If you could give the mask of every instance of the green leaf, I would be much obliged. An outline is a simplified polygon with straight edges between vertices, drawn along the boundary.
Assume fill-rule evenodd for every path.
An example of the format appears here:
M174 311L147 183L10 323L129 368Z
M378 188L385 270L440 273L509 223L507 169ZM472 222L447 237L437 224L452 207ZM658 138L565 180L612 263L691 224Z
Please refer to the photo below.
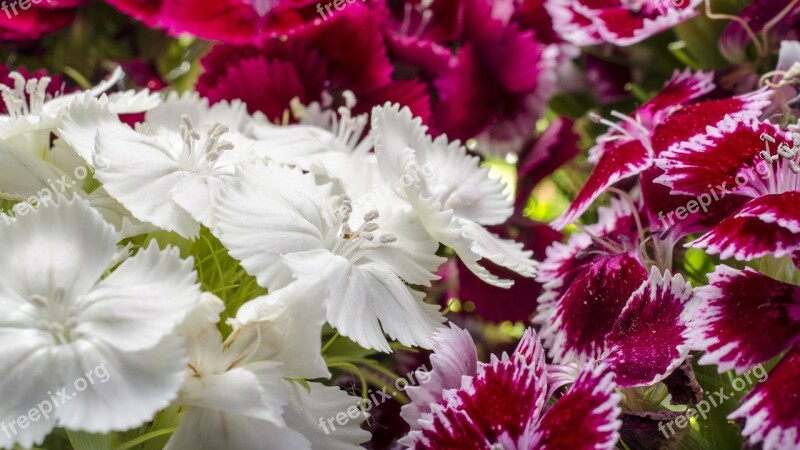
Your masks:
M95 434L79 431L66 430L71 444L75 450L107 450L111 448L115 445L116 437L114 433L108 434Z

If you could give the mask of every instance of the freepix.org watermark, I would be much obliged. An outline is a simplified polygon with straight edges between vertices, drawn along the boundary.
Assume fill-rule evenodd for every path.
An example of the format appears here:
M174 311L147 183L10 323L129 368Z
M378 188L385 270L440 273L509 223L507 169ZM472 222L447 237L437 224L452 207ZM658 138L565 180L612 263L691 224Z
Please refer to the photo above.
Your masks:
M18 8L24 11L30 9L31 5L35 5L44 2L51 4L53 0L14 0L10 2L5 0L0 3L0 8L6 15L9 20L15 17L21 13L16 9Z
M72 384L73 392L68 385L55 392L48 390L46 398L28 411L26 415L21 415L10 423L0 422L0 431L10 438L21 430L27 428L31 424L43 418L46 420L50 418L53 411L77 396L91 385L98 383L106 383L110 378L110 374L104 364L103 362L93 369L86 372L83 377L77 378Z
M394 382L395 392L391 394L387 393L387 386L383 386L381 390L376 391L372 389L368 390L368 395L358 404L351 405L346 411L342 411L331 417L325 418L319 417L319 425L327 435L336 430L336 426L333 421L340 426L344 426L351 420L360 419L359 422L370 417L369 412L372 408L382 405L385 401L391 399L396 396L397 392L404 392L409 386L422 385L427 383L432 379L428 368L424 365L419 368L406 374L406 378L401 377Z
M725 389L721 388L712 394L706 391L706 398L698 403L696 407L691 407L682 415L676 417L670 421L666 422L659 421L658 428L666 439L678 432L673 428L684 429L690 422L690 418L698 415L705 419L712 408L719 407L734 396L734 393L726 394ZM737 392L741 392L748 386L758 382L762 382L768 378L768 373L760 363L750 371L746 372L742 377L738 377L733 380L732 385L733 389ZM755 376L755 380L751 379L751 375Z

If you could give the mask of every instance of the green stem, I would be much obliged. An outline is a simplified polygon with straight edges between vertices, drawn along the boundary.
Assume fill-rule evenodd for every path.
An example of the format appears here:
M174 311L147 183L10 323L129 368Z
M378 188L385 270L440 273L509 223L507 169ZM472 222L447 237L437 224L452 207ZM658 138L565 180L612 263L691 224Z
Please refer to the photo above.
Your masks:
M173 433L177 427L170 427L153 431L144 435L138 437L120 445L114 450L126 450L132 448L149 440L164 435Z

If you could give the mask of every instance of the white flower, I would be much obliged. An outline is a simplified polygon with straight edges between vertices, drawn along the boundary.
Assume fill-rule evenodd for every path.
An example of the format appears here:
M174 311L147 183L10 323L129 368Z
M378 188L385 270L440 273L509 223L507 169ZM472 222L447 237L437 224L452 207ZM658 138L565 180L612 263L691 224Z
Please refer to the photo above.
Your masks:
M241 324L237 319L234 333L223 343L216 322L225 305L212 294L204 294L202 304L181 327L181 333L187 337L190 350L189 377L180 394L178 402L191 407L166 446L166 450L203 449L303 449L356 448L355 444L368 440L368 433L350 429L329 437L320 435L321 431L310 428L317 423L308 419L320 410L346 402L353 404L356 399L337 389L311 383L311 393L307 392L294 382L284 381L284 377L330 376L319 353L320 332L323 314L322 305L315 301L324 295L324 285L318 280L305 280L244 305L252 305L238 315L247 320L255 315L264 319ZM307 331L300 325L303 320L310 320Z
M285 286L295 278L323 278L328 285L327 320L343 334L367 348L391 351L383 332L406 345L431 346L430 334L443 320L437 307L423 302L424 294L409 287L406 283L428 286L437 276L432 273L444 260L434 255L439 245L424 230L412 215L399 211L386 216L373 210L351 220L352 205L348 197L331 197L330 186L317 186L312 175L274 164L255 163L239 166L237 182L225 187L214 209L221 241L249 272L257 277L260 284L272 290Z
M372 130L375 140L375 149L382 174L398 193L406 198L429 233L441 242L454 250L469 269L486 282L501 287L510 287L514 281L500 279L477 262L483 258L527 277L535 276L537 264L531 258L532 252L524 250L521 244L500 238L486 230L483 225L500 225L513 213L512 202L505 193L505 185L500 181L489 177L488 169L479 167L479 158L468 155L459 141L449 143L444 135L434 140L426 135L427 127L423 126L420 118L413 118L410 109L388 104L372 110Z
M242 103L209 105L207 99L201 99L195 94L180 96L172 94L158 107L147 112L144 123L135 130L121 123L102 102L91 100L75 105L58 134L81 156L96 167L96 176L110 195L116 199L138 219L169 231L174 231L186 238L194 238L199 232L201 224L213 229L212 205L220 189L234 175L234 166L239 159L249 159L251 141L236 130L245 127L248 117Z
M272 125L262 116L256 116L248 131L260 144L255 152L257 156L300 168L315 175L318 184L332 183L336 194L347 193L355 203L390 203L398 209L408 205L388 187L379 170L376 155L372 152L373 142L371 138L362 139L368 120L368 114L353 116L351 110L355 103L354 97L346 90L347 104L336 111L324 110L316 103L312 103L308 108L298 105L296 101L292 105L301 118L300 124L281 126Z
M15 144L26 143L24 147L29 149L31 153L40 152L49 148L49 133L56 128L73 103L82 99L100 97L106 103L113 114L142 112L157 105L159 100L157 95L150 94L148 90L137 92L132 90L108 95L103 94L123 78L124 74L118 67L108 79L90 90L48 98L45 91L52 80L48 77L26 79L19 72L11 72L8 76L14 80L13 88L0 83L0 94L8 112L0 116L0 139L13 139ZM32 132L41 132L37 134L22 136Z
M199 291L191 260L180 260L177 249L161 251L154 244L124 262L102 279L113 263L117 249L114 229L84 200L78 198L68 201L62 197L55 206L42 207L7 226L0 234L0 346L0 397L0 422L11 423L63 388L72 398L55 408L48 419L42 418L16 434L0 433L0 447L9 447L15 442L26 448L38 443L55 427L99 433L128 429L147 421L175 397L185 377L186 351L174 330L197 305ZM83 392L75 392L75 381L102 363L109 370L108 382L90 384Z

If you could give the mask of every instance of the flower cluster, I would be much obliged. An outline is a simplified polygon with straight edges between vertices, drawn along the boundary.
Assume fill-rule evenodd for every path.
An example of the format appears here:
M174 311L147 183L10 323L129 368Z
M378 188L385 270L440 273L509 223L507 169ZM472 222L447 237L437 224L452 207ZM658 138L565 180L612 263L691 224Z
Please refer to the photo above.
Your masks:
M304 449L557 450L687 448L800 449L800 193L800 0L339 0L328 2L289 0L105 0L0 0L0 348L0 448L189 450Z

